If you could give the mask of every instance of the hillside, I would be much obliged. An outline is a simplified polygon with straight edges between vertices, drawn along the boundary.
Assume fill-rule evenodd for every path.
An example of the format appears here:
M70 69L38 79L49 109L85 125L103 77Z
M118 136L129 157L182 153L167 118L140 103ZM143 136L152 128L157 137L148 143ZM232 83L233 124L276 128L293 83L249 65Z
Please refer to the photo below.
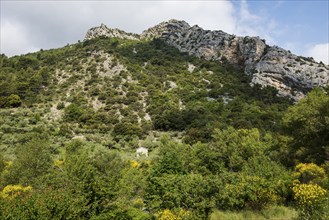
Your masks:
M62 218L67 219L167 219L169 215L177 219L216 219L216 212L251 210L261 217L266 219L266 210L279 209L288 216L271 217L291 219L298 214L303 218L303 207L296 193L297 187L319 187L319 193L315 195L318 206L311 207L313 216L325 216L328 183L329 123L328 66L317 63L310 58L298 57L278 47L270 47L257 37L238 37L219 31L206 31L196 26L191 27L184 21L170 20L145 31L140 35L128 33L102 25L88 30L85 40L65 47L12 57L1 56L0 67L0 219L21 219L27 216L32 219ZM149 155L137 157L136 150L140 146L148 149Z
M276 88L280 96L287 96L296 100L303 98L307 91L317 86L327 86L329 83L329 66L322 63L317 63L310 57L306 57L298 56L282 48L267 45L266 42L258 37L242 37L228 34L222 31L213 31L205 30L197 25L191 26L186 22L173 19L155 26L146 30L140 35L126 33L117 29L111 29L103 25L91 29L87 32L86 39L91 39L98 36L109 36L139 40L161 38L163 41L179 50L203 59L217 61L221 63L229 63L242 70L252 78L252 84L260 84L262 87L269 86Z

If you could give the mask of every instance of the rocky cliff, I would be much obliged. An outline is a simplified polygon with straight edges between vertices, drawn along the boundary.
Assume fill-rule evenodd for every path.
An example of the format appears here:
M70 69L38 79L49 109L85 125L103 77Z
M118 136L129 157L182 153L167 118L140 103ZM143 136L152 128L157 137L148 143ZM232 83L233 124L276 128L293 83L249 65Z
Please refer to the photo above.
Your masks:
M110 28L103 24L100 24L102 25L98 27L94 27L88 30L85 37L85 40L88 40L102 36L109 37L115 37L124 39L137 40L139 39L139 34L127 33L125 31L115 28L114 29Z
M123 31L116 29L110 29L103 25L99 27L93 28L88 31L85 39L89 39L100 36L115 37L138 40L141 39L145 40L149 39L160 38L170 45L182 52L186 52L191 55L208 60L214 60L220 62L226 62L236 66L252 77L252 84L259 84L264 87L269 86L275 87L281 96L287 96L297 100L303 97L305 93L315 86L327 86L329 83L329 66L322 63L315 62L312 58L308 58L295 55L288 51L276 46L270 46L263 40L258 37L242 37L228 34L222 31L215 31L205 30L196 25L191 27L186 21L170 20L167 22L163 22L144 31L141 35L129 34Z

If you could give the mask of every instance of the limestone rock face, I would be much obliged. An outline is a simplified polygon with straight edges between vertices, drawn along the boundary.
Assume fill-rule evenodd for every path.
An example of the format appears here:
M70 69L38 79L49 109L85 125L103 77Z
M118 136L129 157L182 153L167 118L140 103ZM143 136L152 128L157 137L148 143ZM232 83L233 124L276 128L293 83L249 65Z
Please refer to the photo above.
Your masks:
M102 36L109 37L114 37L123 39L138 40L139 36L137 34L127 33L126 32L116 28L115 29L109 28L106 25L102 24L98 27L94 27L88 30L85 37L85 40L88 40Z
M288 51L276 46L269 46L264 41L258 37L241 37L228 34L222 31L214 31L204 30L196 25L191 27L184 21L171 20L160 24L143 32L140 38L161 38L170 45L175 47L182 52L187 52L188 54L209 60L214 60L220 62L228 62L240 68L247 74L252 76L252 84L260 84L262 87L269 86L276 88L280 96L287 96L295 100L299 100L311 89L316 86L325 86L329 85L329 66L324 64L315 62L313 59L297 56Z
M163 37L168 36L168 37L178 35L184 31L190 28L190 25L186 22L173 19L167 22L163 22L142 32L142 33L140 36L141 39L150 39L159 38Z
M258 37L242 37L228 34L222 31L215 31L205 30L196 25L191 27L187 22L173 19L159 24L144 31L141 35L129 34L123 31L116 29L110 29L103 25L89 30L85 38L88 39L103 35L110 37L115 37L138 40L139 39L150 40L156 38L160 38L170 45L181 51L200 58L217 61L222 63L227 62L239 68L252 77L252 84L260 84L262 87L269 86L276 88L280 96L287 96L295 100L299 100L311 89L316 86L329 86L329 66L324 64L315 62L312 58L308 58L295 55L288 51L276 46L270 46L263 40Z
M314 59L297 56L279 47L274 46L268 48L268 49L261 58L255 65L255 71L253 74L252 82L260 84L263 86L270 86L275 87L281 96L288 96L296 100L297 100L303 97L305 93L314 87L319 86L325 86L329 85L329 66L324 64L315 62Z
M204 30L200 27L196 25L191 27L185 21L171 20L167 22L163 22L156 26L148 29L141 34L141 39L147 39L160 38L181 51L186 52L192 55L209 60L226 60L233 64L239 65L244 64L248 65L253 61L259 59L266 47L265 41L260 39L257 37L237 37L237 36L228 34L222 31L214 31Z

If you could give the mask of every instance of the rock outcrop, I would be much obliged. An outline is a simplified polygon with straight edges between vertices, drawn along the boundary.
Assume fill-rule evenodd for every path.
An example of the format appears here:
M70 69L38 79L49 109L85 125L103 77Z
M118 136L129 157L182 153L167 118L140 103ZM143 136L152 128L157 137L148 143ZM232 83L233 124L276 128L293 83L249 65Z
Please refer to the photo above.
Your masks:
M190 28L190 25L186 22L173 19L167 22L163 22L142 32L140 36L141 39L148 39L150 40L155 38L178 37L179 37L181 33L182 33Z
M308 58L295 55L279 47L274 46L272 47L268 47L261 59L254 64L255 70L252 74L252 83L257 83L262 85L275 87L279 92L280 95L284 96L288 96L297 100L305 96L306 92L315 87L329 86L329 66L324 64L315 62L312 58Z
M268 86L276 87L280 96L287 96L296 100L301 98L312 88L316 86L327 86L329 83L329 66L322 63L315 62L312 58L308 58L295 55L288 51L276 46L270 46L263 40L258 37L242 37L229 34L222 31L215 31L205 30L196 25L191 27L187 22L173 19L159 24L144 31L141 35L129 34L123 31L116 29L110 29L103 25L99 27L93 28L88 31L85 39L89 39L103 35L109 37L116 37L135 40L160 38L170 45L181 51L200 58L222 62L227 62L241 69L247 74L252 76L252 84L259 84L263 87Z
M88 30L85 37L85 40L88 40L102 36L109 37L114 37L124 39L134 40L138 40L140 35L131 33L126 33L125 31L115 28L114 29L110 28L103 24L100 24L102 25L98 27L94 27Z

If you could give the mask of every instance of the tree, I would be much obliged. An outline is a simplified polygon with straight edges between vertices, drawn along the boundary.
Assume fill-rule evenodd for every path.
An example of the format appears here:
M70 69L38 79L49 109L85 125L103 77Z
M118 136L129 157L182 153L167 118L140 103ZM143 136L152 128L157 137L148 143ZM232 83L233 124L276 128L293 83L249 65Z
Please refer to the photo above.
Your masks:
M155 162L155 163L152 168L151 175L160 176L158 175L167 174L184 174L185 172L183 165L182 150L183 152L184 145L178 144L167 140L167 137L163 137L161 141L162 141L162 146L161 144L160 149L159 156Z
M117 153L108 151L108 149L100 145L94 144L90 144L77 140L75 140L66 145L65 149L63 169L66 179L70 183L65 183L64 186L69 185L73 193L79 195L83 195L88 206L86 207L89 214L84 217L88 219L92 216L100 216L99 219L110 219L114 216L120 215L115 211L122 213L117 209L121 209L121 207L117 207L114 200L122 195L117 195L120 190L119 185L122 174L122 171L127 165Z
M75 193L71 193L63 189L54 189L50 187L42 190L35 191L29 187L20 187L21 189L14 198L3 198L2 200L0 195L0 218L3 219L85 219L87 214L87 205L82 195L79 195ZM16 188L20 189L19 186L14 186Z
M149 180L149 184L147 190L146 200L149 208L153 211L158 211L166 209L170 209L181 208L185 210L190 210L196 217L195 219L208 219L215 204L214 200L218 187L213 178L204 176L200 174L189 174L185 175L169 174L164 174L161 176L153 177Z
M39 62L35 57L29 56L22 56L18 59L17 68L22 69L22 68L25 69L31 67L34 69L37 69L39 66Z
M301 100L295 105L289 108L284 116L283 121L286 133L287 134L294 138L290 144L291 155L301 162L313 162L317 164L321 164L329 158L329 95L322 90L318 88L308 93L307 97Z
M167 131L168 130L183 130L185 127L185 122L183 119L181 111L177 109L173 109L169 110L166 110L160 114L156 115L154 119L154 125L155 129L163 130Z
M271 136L268 135L262 136L258 130L259 129L241 129L237 130L232 127L227 128L229 129L222 130L216 129L214 133L214 142L212 147L213 151L217 156L217 160L219 160L223 162L226 168L227 168L231 171L236 172L241 171L242 167L247 163L248 158L255 156L259 156L264 155L268 151L272 144Z
M8 169L9 171L5 177L6 181L10 184L15 184L19 183L21 184L30 185L30 183L35 183L35 180L47 172L51 166L52 160L50 152L49 143L46 139L35 138L17 148L16 158L13 162L12 166Z
M128 122L120 122L114 126L113 131L113 136L115 136L117 140L119 137L126 136L130 138L135 135L139 137L143 136L142 135L142 130L139 125Z

